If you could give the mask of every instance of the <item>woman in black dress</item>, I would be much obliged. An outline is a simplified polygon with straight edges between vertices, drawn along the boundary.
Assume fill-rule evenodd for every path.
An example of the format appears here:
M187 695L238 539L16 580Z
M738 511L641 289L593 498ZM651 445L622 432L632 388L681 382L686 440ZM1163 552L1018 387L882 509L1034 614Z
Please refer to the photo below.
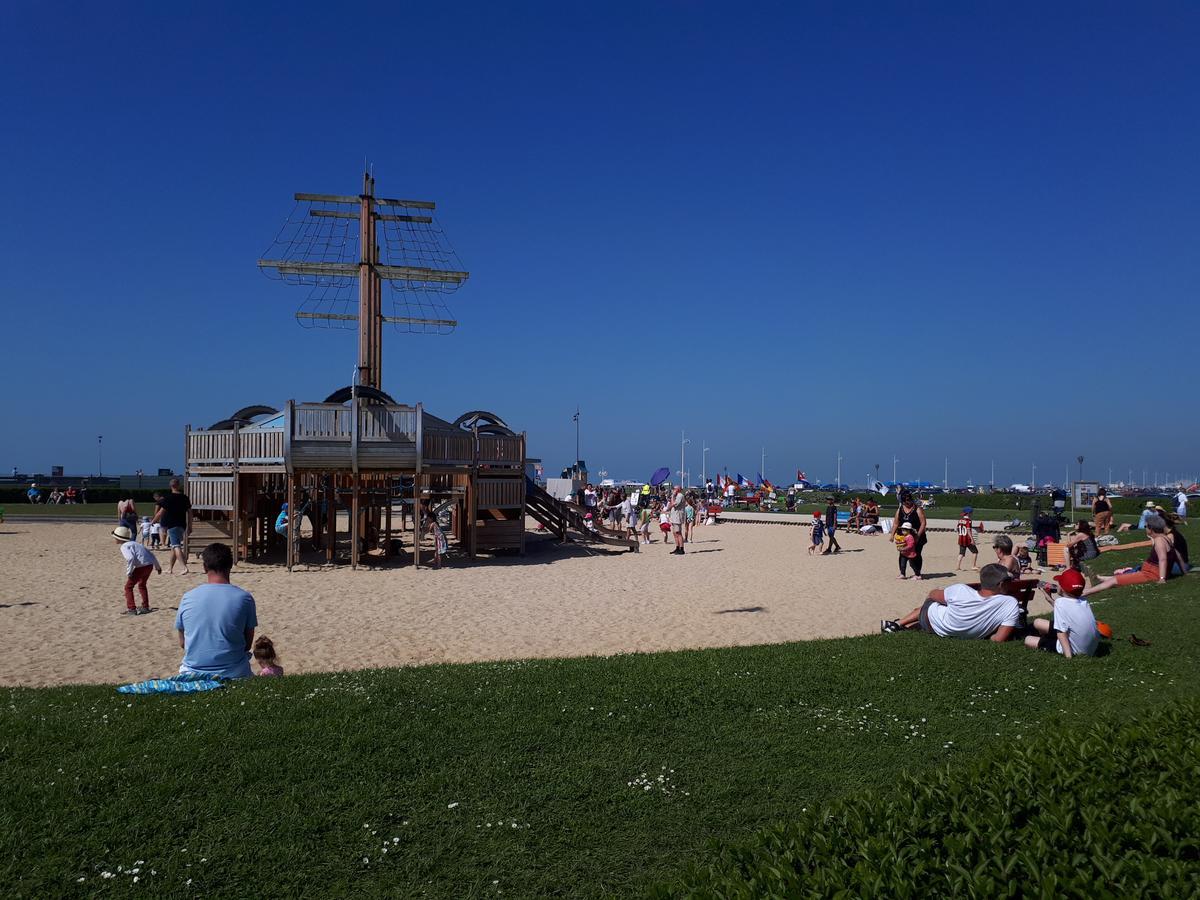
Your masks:
M923 548L927 544L926 527L927 523L925 513L915 501L910 492L906 491L900 495L900 505L894 518L893 525L893 534L897 533L904 522L910 524L916 537L915 557L907 560L913 571L915 577L920 579L923 565Z

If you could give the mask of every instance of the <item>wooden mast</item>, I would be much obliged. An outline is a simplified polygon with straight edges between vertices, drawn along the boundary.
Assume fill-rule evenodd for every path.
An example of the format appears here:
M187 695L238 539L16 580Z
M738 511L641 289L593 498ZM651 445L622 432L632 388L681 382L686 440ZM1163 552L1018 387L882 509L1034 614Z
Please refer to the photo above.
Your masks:
M381 389L381 353L382 327L380 305L381 285L376 266L378 262L378 249L376 242L374 180L368 172L363 175L363 193L359 196L360 246L359 277L359 310L358 319L359 335L357 384Z

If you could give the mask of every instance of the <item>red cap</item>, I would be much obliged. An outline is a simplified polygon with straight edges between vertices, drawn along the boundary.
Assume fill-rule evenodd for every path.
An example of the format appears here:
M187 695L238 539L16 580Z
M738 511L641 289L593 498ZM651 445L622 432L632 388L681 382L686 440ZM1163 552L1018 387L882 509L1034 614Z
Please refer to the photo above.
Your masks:
M1073 593L1084 588L1086 584L1085 580L1080 572L1075 569L1068 569L1060 574L1055 576L1054 579L1066 593Z

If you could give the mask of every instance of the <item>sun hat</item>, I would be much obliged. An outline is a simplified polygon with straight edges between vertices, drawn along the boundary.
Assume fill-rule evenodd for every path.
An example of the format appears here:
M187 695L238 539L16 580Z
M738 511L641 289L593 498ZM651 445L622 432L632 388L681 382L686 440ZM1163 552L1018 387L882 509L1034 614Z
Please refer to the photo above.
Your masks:
M1153 509L1156 505L1154 501L1147 501L1145 504L1145 508L1149 509Z
M1055 576L1054 579L1065 592L1074 592L1082 589L1086 583L1081 573L1075 569L1068 569L1063 572Z
M901 526L901 530L907 529L911 531L913 527L911 523L907 522L903 522Z
M132 532L127 526L119 526L113 530L112 535L116 539L124 541L133 541L133 536Z

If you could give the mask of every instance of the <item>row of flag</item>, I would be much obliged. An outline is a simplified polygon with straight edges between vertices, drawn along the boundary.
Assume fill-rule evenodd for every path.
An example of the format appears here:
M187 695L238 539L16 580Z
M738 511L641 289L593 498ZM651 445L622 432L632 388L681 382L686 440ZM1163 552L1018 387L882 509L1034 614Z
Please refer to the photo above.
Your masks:
M725 492L729 486L733 486L747 490L755 490L755 482L738 473L735 478L718 473L715 483L721 492ZM775 486L758 472L758 487L767 490L775 490Z

